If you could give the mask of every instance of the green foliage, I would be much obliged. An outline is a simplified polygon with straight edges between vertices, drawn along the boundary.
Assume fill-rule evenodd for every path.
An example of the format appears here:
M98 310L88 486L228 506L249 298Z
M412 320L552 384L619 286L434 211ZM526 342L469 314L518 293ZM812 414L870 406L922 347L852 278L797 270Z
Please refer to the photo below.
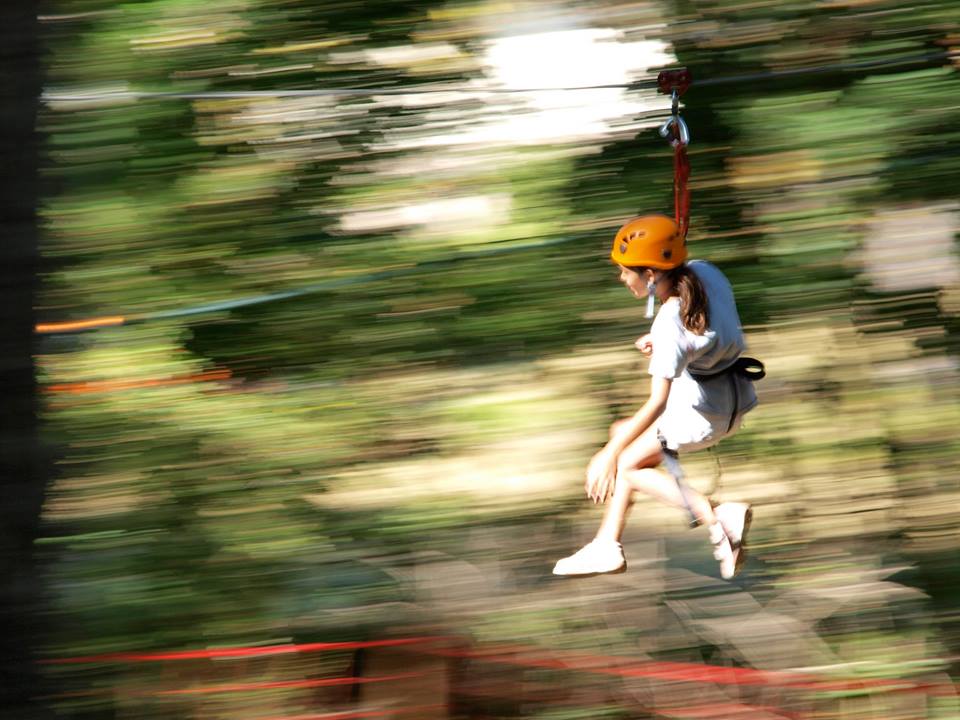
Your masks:
M51 320L112 316L144 321L48 339L38 362L46 388L46 428L63 455L44 515L53 655L340 639L448 629L492 642L556 640L570 647L636 652L620 626L603 628L584 608L536 595L528 604L498 605L542 590L542 570L576 501L583 467L611 419L642 401L645 373L628 347L647 328L640 309L617 285L606 255L611 233L627 216L672 208L671 155L654 130L619 115L600 130L535 144L504 138L503 120L520 121L556 101L480 93L418 95L51 101L43 116L50 189L43 208L48 265L40 313ZM957 279L942 281L925 265L905 265L913 285L884 285L871 270L872 237L893 212L915 211L919 225L956 211L958 120L956 70L907 64L693 86L683 102L693 136L691 253L717 262L733 282L750 343L771 371L747 430L724 445L741 491L761 493L771 518L761 552L770 587L802 586L847 562L816 555L822 544L873 543L878 557L911 559L935 576L959 526L930 506L956 500ZM269 0L98 2L60 0L48 33L50 92L299 90L338 87L403 87L484 81L487 43L509 31L552 30L550 11L524 3ZM718 78L915 54L950 38L952 3L712 3L636 6L599 0L574 7L572 25L648 37L661 14L668 20L659 35L698 78ZM131 717L267 717L239 699L163 701L129 710L165 680L135 669L97 666L91 673L100 692L58 704L72 717L124 707ZM834 650L867 656L879 677L900 676L889 648L909 638L918 660L956 650L955 587L928 578L942 634L884 625L897 608L836 632ZM150 314L291 291L334 278L366 278L365 282L258 304L147 322ZM626 717L618 706L599 704L591 682L569 681L585 700L576 708L537 709L535 718ZM661 656L703 660L675 621L657 646ZM283 689L269 712L301 713L332 706ZM455 254L563 238L570 242L443 264ZM437 558L462 563L432 584L432 606L418 594ZM84 672L60 668L51 673L68 690L87 691ZM897 262L934 252L909 236L895 246ZM494 582L477 570L494 556L515 574ZM952 236L931 257L932 265L956 262ZM573 94L567 114L592 104ZM411 269L386 281L375 273Z

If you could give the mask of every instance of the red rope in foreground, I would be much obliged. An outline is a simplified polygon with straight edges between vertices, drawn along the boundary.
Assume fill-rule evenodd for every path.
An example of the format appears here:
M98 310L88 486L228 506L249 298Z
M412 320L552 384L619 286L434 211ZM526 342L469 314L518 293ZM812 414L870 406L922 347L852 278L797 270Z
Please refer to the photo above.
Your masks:
M158 691L150 694L161 696L176 695L189 695L254 691L276 689L327 687L345 685L355 685L394 681L416 677L422 677L424 673L402 673L402 674L368 677L342 677L305 680L279 681L271 681L248 683L235 683L170 690Z
M750 668L714 666L700 663L687 663L663 661L638 661L630 657L595 655L563 651L547 650L552 656L544 657L540 648L515 647L474 650L456 650L444 649L426 650L425 653L448 657L461 657L514 666L586 672L596 674L624 677L639 677L693 683L711 683L722 685L775 687L826 692L874 689L889 692L912 692L923 691L936 696L954 696L957 688L951 683L919 683L906 680L866 679L849 679L837 680L823 679L807 673L759 670Z
M144 653L129 652L125 653L112 653L41 660L42 664L69 664L116 663L171 661L197 659L238 658L246 658L293 653L304 653L413 645L438 641L446 638L439 636L418 637L365 641L308 643L304 644L290 644L254 647L237 647L197 650Z
M705 664L662 661L641 661L628 657L590 654L523 646L499 647L478 649L426 648L419 651L434 656L467 658L493 663L523 667L585 672L610 676L659 679L677 682L710 683L721 685L773 687L824 692L850 691L921 692L936 696L955 696L957 688L951 683L924 683L902 680L866 678L862 679L825 679L808 673L760 670L740 667L722 667ZM117 663L171 661L195 659L235 659L284 654L394 647L409 647L453 639L441 635L383 640L316 643L150 653L117 653L50 659L42 662L51 664Z
M424 706L415 706L399 707L383 710L349 711L289 716L277 716L265 718L259 720L351 720L365 718L391 717L414 714L420 715L425 712L431 712L448 709L446 705L428 705Z

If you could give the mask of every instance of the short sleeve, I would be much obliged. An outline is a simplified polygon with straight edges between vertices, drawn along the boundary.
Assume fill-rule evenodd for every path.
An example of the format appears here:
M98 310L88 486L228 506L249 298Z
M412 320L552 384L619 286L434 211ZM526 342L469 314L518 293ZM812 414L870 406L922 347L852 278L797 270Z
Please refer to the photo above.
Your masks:
M673 301L665 304L661 307L652 325L650 334L653 347L648 370L651 376L675 379L681 375L688 363L686 335L679 316L679 302Z

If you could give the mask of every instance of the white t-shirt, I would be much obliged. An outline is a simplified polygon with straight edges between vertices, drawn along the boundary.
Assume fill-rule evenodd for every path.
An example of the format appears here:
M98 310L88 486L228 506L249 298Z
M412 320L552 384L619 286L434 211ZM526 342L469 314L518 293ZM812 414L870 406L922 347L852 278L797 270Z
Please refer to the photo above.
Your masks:
M746 348L732 289L727 279L718 268L704 261L691 261L688 266L702 282L707 296L708 308L708 326L704 335L698 335L684 328L680 316L680 298L673 297L662 305L652 325L650 333L653 347L648 374L673 380L666 408L658 423L658 428L671 449L692 450L712 445L737 427L742 415L756 405L757 397L751 381L734 373L722 374L700 381L694 379L689 373L714 375L729 367Z

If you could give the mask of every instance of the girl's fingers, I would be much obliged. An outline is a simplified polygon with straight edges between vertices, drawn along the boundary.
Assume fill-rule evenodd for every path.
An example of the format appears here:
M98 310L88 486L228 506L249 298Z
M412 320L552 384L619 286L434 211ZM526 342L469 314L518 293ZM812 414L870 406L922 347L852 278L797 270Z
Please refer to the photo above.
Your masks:
M600 503L604 503L612 494L615 481L615 476L611 476L608 472L592 472L588 469L587 476L584 486L585 491L587 495L595 504Z
M603 490L603 496L601 502L605 502L613 496L616 485L616 475L611 475L606 478Z

